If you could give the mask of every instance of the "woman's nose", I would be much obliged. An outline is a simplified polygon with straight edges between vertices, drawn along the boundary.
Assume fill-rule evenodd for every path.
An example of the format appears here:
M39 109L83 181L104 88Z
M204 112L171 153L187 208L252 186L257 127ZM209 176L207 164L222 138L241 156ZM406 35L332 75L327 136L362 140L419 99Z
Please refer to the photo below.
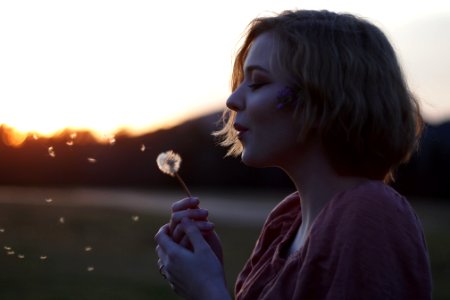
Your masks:
M238 88L229 96L226 102L226 106L230 109L234 111L240 111L244 109L245 107L245 102L240 92L239 88Z

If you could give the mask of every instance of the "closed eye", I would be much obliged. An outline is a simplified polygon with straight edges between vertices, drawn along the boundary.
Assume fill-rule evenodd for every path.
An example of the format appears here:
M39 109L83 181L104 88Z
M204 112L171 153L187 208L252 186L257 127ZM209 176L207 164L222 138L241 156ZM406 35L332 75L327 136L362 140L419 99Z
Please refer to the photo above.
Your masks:
M246 85L253 91L254 91L265 85L267 83L253 83Z

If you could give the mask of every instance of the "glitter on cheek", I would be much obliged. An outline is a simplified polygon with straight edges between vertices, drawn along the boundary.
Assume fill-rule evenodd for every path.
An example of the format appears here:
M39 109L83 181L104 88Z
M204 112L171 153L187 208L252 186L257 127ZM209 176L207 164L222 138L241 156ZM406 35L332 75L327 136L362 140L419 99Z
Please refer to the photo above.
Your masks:
M277 93L277 100L276 109L281 109L285 107L291 103L295 100L295 94L292 88L286 86Z

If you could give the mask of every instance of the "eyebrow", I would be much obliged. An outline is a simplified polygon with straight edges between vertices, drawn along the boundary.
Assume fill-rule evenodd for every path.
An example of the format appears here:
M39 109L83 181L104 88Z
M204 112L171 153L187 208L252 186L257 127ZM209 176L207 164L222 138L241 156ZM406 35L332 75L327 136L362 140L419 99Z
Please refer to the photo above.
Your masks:
M250 66L246 66L244 70L245 73L250 73L255 70L264 71L262 72L269 73L269 70L266 69L261 66L257 65L248 65Z

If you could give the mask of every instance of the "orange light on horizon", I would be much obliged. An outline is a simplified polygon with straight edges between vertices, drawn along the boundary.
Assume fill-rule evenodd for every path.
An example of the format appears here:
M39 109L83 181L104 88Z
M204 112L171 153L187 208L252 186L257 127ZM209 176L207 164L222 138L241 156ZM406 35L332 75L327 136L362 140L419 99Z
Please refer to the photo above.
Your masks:
M25 141L30 138L34 140L44 138L58 137L64 135L68 135L66 143L68 146L72 146L77 142L85 142L78 137L78 132L87 132L97 143L105 143L113 145L115 142L115 135L119 132L129 135L133 135L132 133L124 130L113 132L104 133L93 129L85 128L70 128L68 127L45 132L34 130L27 131L16 128L16 127L5 124L0 124L1 131L0 138L6 146L18 148L22 146Z
M26 139L28 135L28 133L20 131L12 127L2 125L2 133L1 138L4 144L11 147L20 147Z
M106 126L99 126L96 128L85 126L58 126L43 122L34 126L23 121L21 125L13 125L6 123L0 123L0 138L6 146L19 148L28 139L32 139L37 140L43 138L47 138L67 136L66 145L71 146L79 142L83 143L87 141L78 138L77 133L83 132L88 134L95 142L113 145L115 144L117 135L133 136L137 136L153 132L162 129L167 129L175 126L183 122L199 116L195 115L187 115L183 117L179 116L164 122L156 123L150 126L134 127L129 125L117 126L110 129ZM202 115L210 112L206 111L199 114ZM103 127L104 130L98 129Z

